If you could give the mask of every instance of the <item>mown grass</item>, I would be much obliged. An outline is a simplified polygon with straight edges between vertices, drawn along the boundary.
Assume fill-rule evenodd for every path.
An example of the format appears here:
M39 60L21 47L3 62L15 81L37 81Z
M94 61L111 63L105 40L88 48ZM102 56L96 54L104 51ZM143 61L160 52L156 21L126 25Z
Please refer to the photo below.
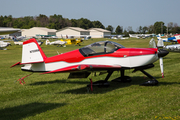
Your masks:
M39 75L37 72L25 79L26 85L21 85L16 81L20 78L25 76L30 73L21 71L19 67L10 68L10 66L21 60L21 46L16 46L14 45L7 48L9 50L1 50L0 53L0 120L17 120L21 119L26 120L33 119L54 119L65 120L63 119L77 120L82 119L93 120L120 119L124 120L141 119L180 119L180 70L179 53L171 53L164 58L164 70L165 78L161 78L161 75L159 65L159 61L155 62L155 67L147 70L146 71L155 77L160 82L158 86L152 86L148 87L140 86L138 85L149 79L140 72L132 73L132 70L128 70L124 73L131 77L133 81L130 83L116 83L110 82L110 87L106 88L94 88L93 91L88 93L85 86L90 83L88 79L67 79L68 73ZM91 39L81 44L81 46L70 45L66 47L59 47L42 45L42 48L47 56L49 57L57 54L57 52L62 53L76 49L97 41L106 40L106 39ZM131 39L127 40L112 40L128 47L148 47L149 41L151 39ZM106 74L99 76L91 76L93 81L102 80L106 77ZM114 72L110 79L111 80L119 76L120 73Z

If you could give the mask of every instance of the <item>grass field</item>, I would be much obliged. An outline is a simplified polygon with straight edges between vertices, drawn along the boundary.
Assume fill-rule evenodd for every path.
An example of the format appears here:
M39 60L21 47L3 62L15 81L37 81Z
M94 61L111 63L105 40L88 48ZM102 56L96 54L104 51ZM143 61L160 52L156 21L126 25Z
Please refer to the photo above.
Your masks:
M52 120L106 120L112 119L123 120L129 120L136 119L145 120L167 119L171 120L180 119L180 53L171 53L164 57L164 70L165 78L161 78L161 75L159 65L159 61L155 62L155 67L147 70L146 71L156 78L160 82L158 86L140 86L138 85L148 80L141 72L132 73L132 70L125 71L125 75L132 77L132 83L116 83L110 82L110 87L106 88L94 88L93 91L88 93L85 86L90 83L88 79L67 79L68 73L39 75L39 73L35 73L25 79L26 84L22 85L17 82L16 81L20 78L25 76L31 73L21 71L20 67L9 68L10 66L20 61L21 61L21 46L16 46L14 45L7 48L9 50L1 50L0 53L0 120L17 120L21 119L26 120L41 120L39 119L47 120L51 119ZM62 53L76 49L97 41L105 40L107 39L94 39L92 40L84 41L81 46L69 45L66 47L59 47L42 45L42 49L48 57L55 55L57 55L57 52ZM112 40L128 47L149 47L149 39L130 39L128 40ZM101 80L105 78L107 74L99 76L91 76L93 81ZM119 72L114 72L110 79L111 80L119 76Z

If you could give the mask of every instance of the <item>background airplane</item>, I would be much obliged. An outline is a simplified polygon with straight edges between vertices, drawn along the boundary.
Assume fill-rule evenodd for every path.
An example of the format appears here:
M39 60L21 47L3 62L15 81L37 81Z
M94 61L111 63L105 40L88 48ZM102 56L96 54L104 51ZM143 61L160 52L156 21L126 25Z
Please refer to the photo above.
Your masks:
M72 44L79 45L79 47L81 42L82 44L83 40L84 39L77 39L73 38L75 39L61 39L61 40L66 42L66 45L71 45Z
M15 32L20 31L20 29L10 28L4 27L0 27L0 35L10 34ZM0 50L7 50L6 46L7 47L10 45L12 45L8 42L0 41Z
M13 39L15 45L23 45L23 41L17 40L18 39ZM37 41L40 46L44 43L43 42L37 40Z
M12 45L8 42L0 41L0 50L7 50L6 46L7 47L10 45Z
M46 41L46 45L57 45L57 47L62 46L66 47L66 43L68 42L59 40L51 42L47 39Z
M159 34L158 33L157 38L158 40L162 39L164 43L165 42L173 42L171 43L176 42L177 42L178 39L180 39L180 34L177 34L173 36L175 37L165 38L161 38L161 35Z
M19 37L17 37L15 36L11 38L16 41L20 41L26 39L26 37L22 36L17 36Z
M125 35L105 35L105 37L107 37L111 39L120 39L124 40L125 39L129 39L129 37L122 37Z
M12 33L20 31L20 29L11 28L5 27L0 27L0 35L12 34Z
M177 41L179 44L167 45L165 47L163 40L164 39L159 39L158 42L157 46L160 48L162 48L170 52L180 52L180 42L180 38L177 37ZM178 36L178 35L177 34L177 36Z
M129 34L129 37L132 38L139 38L137 39L143 38L144 39L151 36L153 34Z
M108 80L114 71L121 71L121 76L112 81L128 82L132 81L130 77L123 74L126 69L134 69L134 71L132 72L141 71L143 74L152 79L140 85L157 85L158 81L152 76L143 70L154 67L153 63L159 59L157 58L162 58L168 54L168 51L162 50L155 48L127 48L117 43L110 41L102 41L93 43L82 48L65 53L51 57L47 57L35 39L33 38L24 42L23 41L22 57L22 61L15 64L11 67L18 65L24 65L20 69L24 71L35 72L42 72L42 74L67 72L70 72L69 78L86 78L93 72L100 71L104 71L108 73L107 77L103 80L92 83L91 79L91 86L109 86ZM24 80L26 76L18 80L22 85Z

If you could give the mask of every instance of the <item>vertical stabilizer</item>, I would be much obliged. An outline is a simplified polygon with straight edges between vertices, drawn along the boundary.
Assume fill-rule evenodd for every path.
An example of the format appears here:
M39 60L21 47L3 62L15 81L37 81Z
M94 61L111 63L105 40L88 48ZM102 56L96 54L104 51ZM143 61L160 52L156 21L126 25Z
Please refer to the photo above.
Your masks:
M27 63L37 63L44 62L47 57L46 56L39 45L38 44L35 38L33 38L28 40L24 42L23 41L22 54L22 64Z
M158 41L160 38L161 40L161 35L159 33L157 36Z
M159 39L157 45L159 47L164 47L164 43L162 39Z

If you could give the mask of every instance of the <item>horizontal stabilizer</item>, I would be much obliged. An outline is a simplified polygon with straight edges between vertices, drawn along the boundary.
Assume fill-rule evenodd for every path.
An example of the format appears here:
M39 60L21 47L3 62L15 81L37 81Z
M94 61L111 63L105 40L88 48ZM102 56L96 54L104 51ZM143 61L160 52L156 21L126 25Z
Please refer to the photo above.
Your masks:
M10 68L16 66L17 65L21 65L21 62L17 62L17 63L11 66Z

